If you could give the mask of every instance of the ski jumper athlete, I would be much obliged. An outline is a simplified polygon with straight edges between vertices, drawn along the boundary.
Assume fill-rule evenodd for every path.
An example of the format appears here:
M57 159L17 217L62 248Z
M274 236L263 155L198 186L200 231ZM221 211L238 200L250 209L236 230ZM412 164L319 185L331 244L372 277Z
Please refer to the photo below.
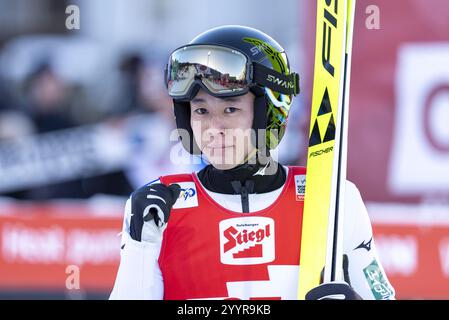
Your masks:
M296 299L301 259L300 245L306 169L302 167L284 166L270 157L270 150L275 148L283 137L293 96L299 94L299 76L289 70L288 58L283 48L269 36L256 29L240 26L222 26L207 31L194 38L190 43L171 52L165 73L165 79L168 91L173 100L174 115L183 147L192 154L204 156L210 164L198 172L163 176L134 191L126 203L121 246L121 261L110 299ZM307 295L305 299L394 299L394 291L387 278L376 253L370 220L359 192L353 183L347 182L345 195L344 248L344 282L325 283L313 289Z

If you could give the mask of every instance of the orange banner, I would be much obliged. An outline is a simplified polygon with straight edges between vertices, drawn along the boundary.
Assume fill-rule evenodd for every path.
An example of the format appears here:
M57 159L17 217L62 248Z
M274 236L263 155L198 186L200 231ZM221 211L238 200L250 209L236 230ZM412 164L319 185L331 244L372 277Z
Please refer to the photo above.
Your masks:
M63 291L74 287L83 290L108 291L112 289L120 257L120 239L118 235L122 225L122 219L118 215L112 216L93 216L86 205L66 206L35 205L33 206L19 206L14 209L18 214L0 215L0 288L4 291L8 289L19 290L48 290Z

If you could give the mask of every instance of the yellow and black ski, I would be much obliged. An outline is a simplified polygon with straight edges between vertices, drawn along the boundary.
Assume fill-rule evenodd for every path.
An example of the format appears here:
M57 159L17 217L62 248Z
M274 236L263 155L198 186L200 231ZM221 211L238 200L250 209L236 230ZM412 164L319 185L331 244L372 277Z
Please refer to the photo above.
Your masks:
M355 5L356 0L317 0L317 19L314 76L307 168L305 200L302 227L301 250L298 289L298 299L304 299L307 292L321 283L338 280L342 280L342 254L343 236L342 232L344 207L344 189L346 178L348 106L353 29ZM323 278L320 277L324 268Z

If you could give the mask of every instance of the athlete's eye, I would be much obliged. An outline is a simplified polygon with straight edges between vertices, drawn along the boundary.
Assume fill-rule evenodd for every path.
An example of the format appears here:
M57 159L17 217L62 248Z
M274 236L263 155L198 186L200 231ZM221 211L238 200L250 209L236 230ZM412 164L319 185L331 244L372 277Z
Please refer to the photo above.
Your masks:
M224 112L227 113L233 113L237 111L238 109L234 107L227 107Z
M194 110L195 113L199 115L202 115L207 113L208 112L207 109L203 108L198 108Z

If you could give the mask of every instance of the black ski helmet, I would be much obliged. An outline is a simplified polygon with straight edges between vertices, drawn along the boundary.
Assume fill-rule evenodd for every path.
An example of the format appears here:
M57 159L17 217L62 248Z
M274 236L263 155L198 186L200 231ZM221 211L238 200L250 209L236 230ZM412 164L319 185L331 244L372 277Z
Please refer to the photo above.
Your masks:
M258 149L264 148L274 149L284 136L293 95L299 94L299 76L295 73L291 73L288 58L284 50L276 41L266 34L256 29L248 27L235 25L227 25L214 28L198 35L187 46L201 46L208 45L229 48L244 54L252 66L253 84L249 90L255 95L253 127L256 133L261 129L265 134L265 142L257 141L257 133L253 142ZM181 140L185 149L192 154L201 154L200 149L194 139L190 121L190 101L173 97L174 110L175 118ZM195 96L201 86L197 85L192 91ZM166 73L166 85L170 70L167 66Z

